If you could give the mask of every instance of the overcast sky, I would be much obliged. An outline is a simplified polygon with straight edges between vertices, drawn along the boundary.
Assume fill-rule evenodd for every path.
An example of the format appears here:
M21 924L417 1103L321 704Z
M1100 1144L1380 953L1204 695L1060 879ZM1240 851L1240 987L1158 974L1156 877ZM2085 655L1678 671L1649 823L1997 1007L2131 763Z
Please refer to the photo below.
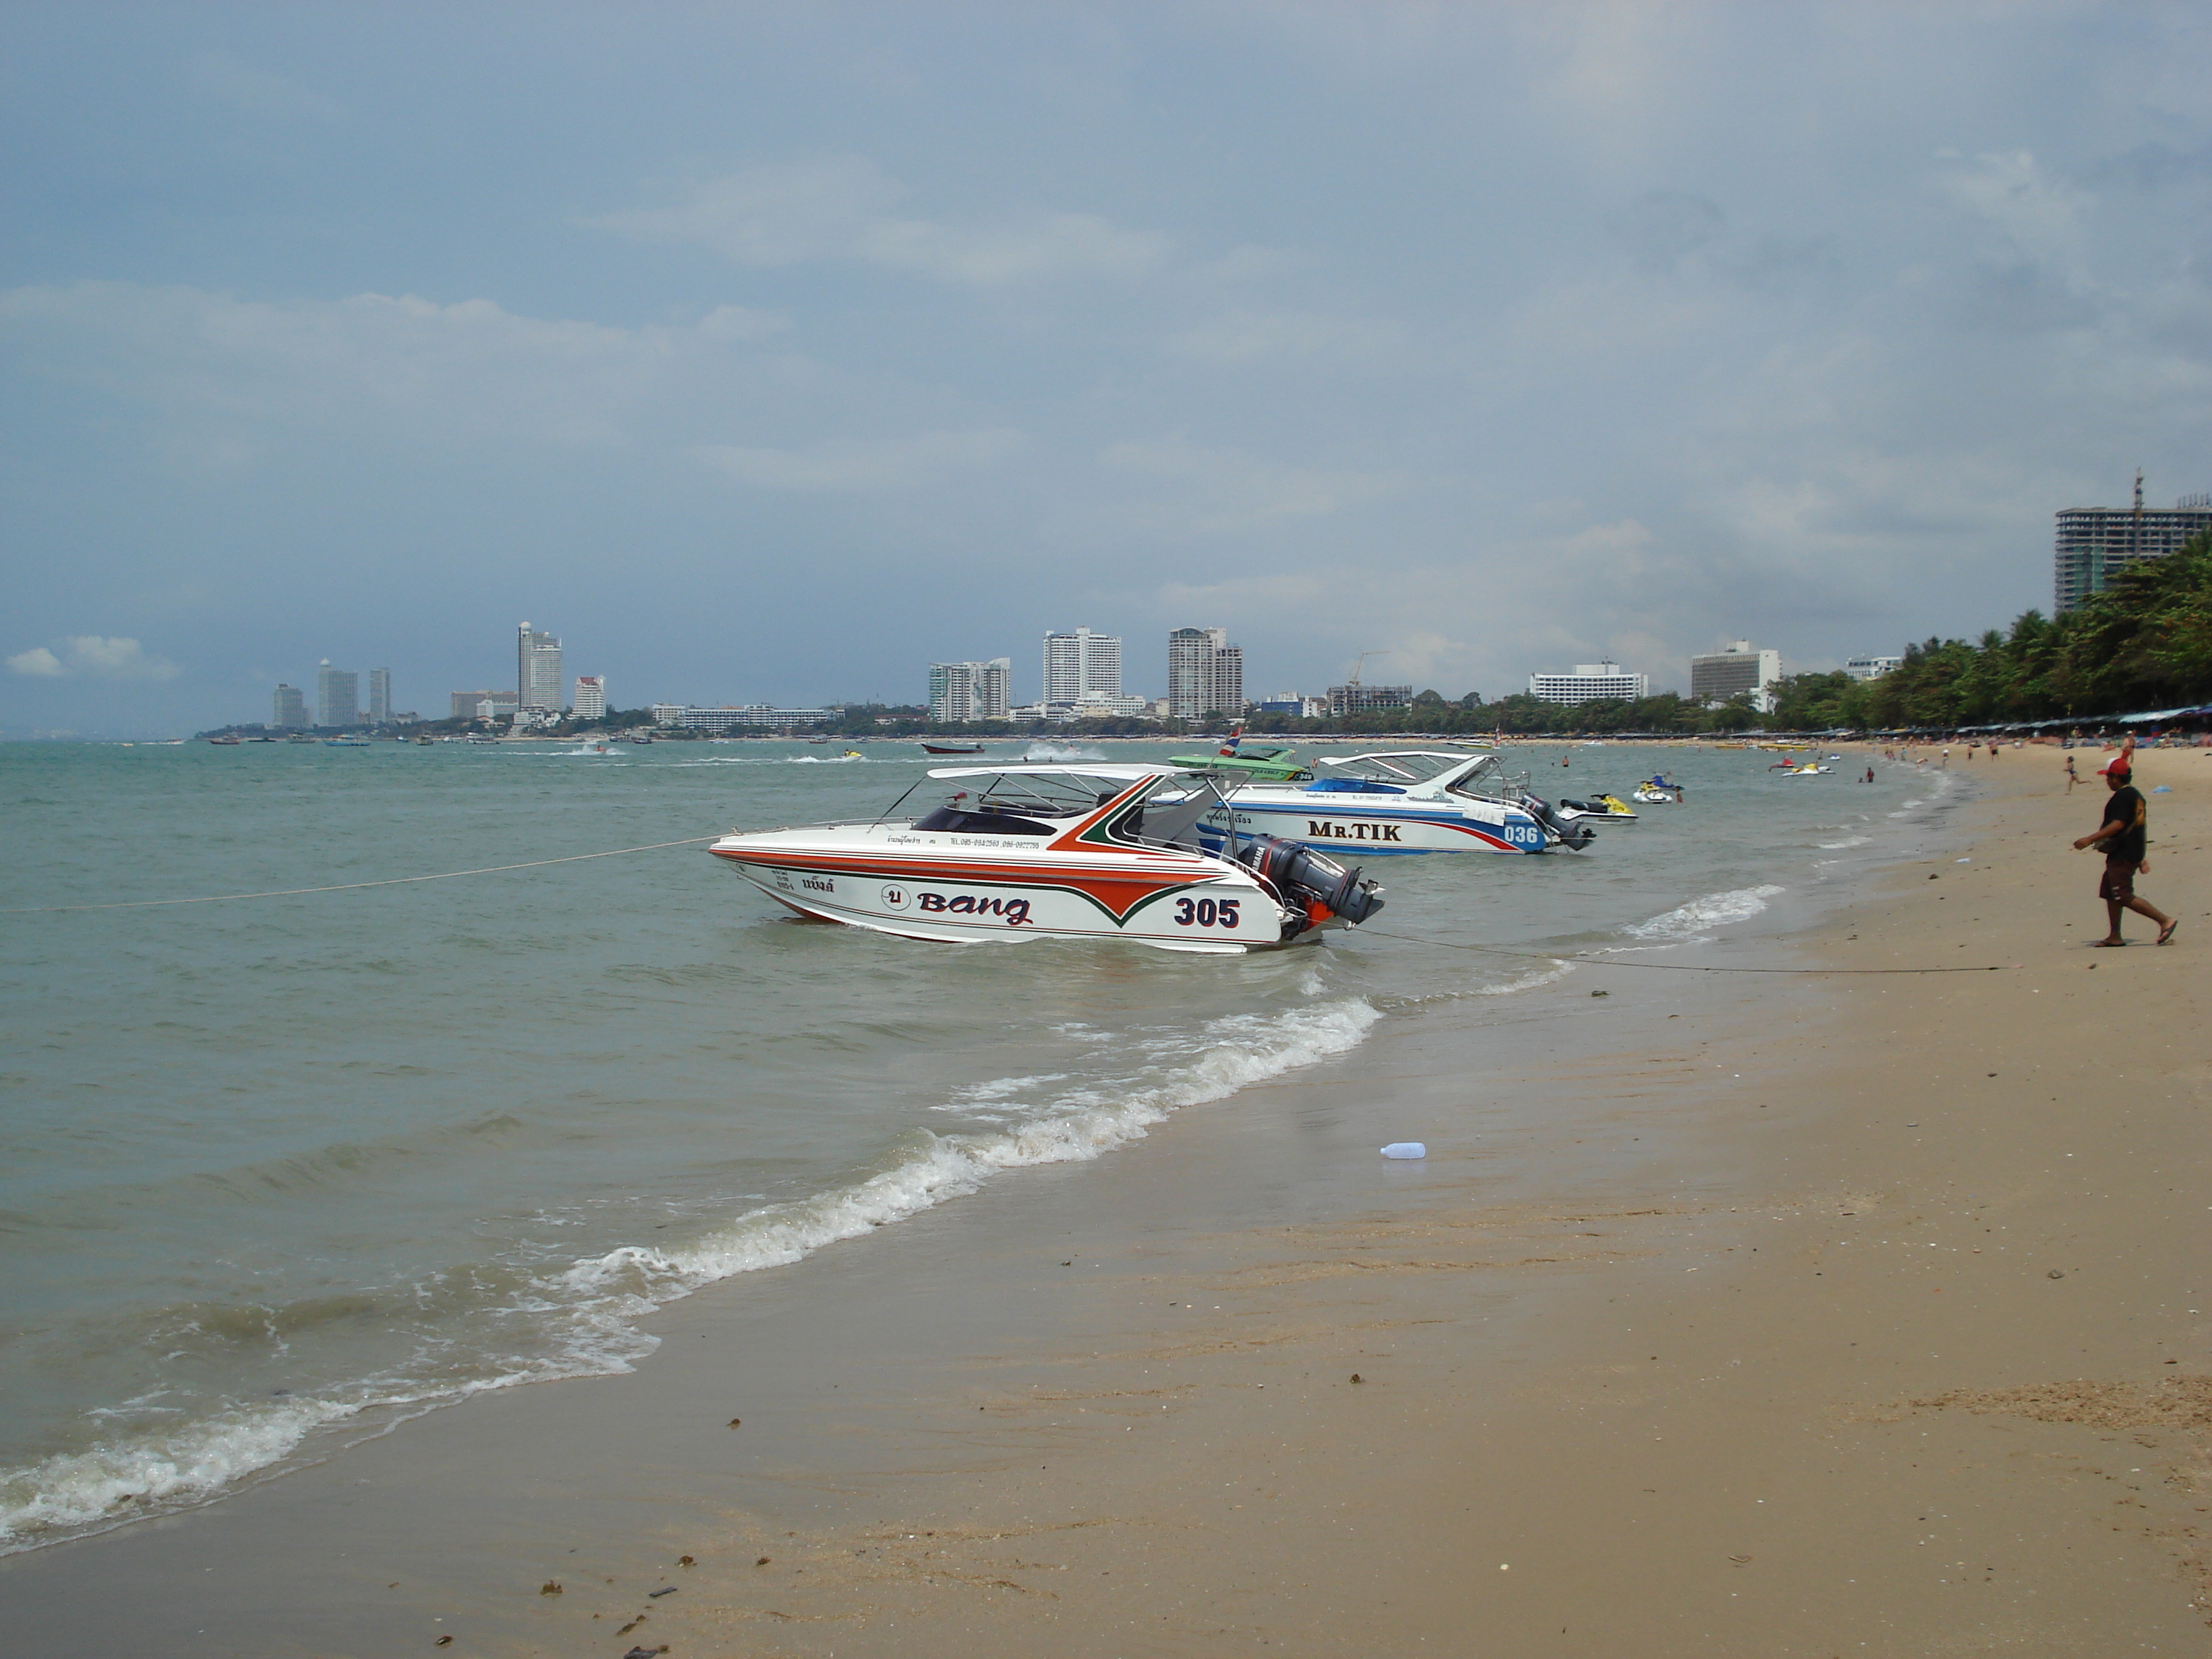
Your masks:
M1037 695L1039 635L1080 623L1122 635L1131 689L1162 692L1170 628L1224 624L1246 651L1248 692L1320 690L1372 650L1365 678L1500 696L1540 670L1609 656L1680 689L1690 653L1745 635L1799 670L2049 607L2053 511L2124 501L2140 465L2154 506L2212 485L2212 9L2204 4L1270 5L40 5L0 9L0 350L4 366L0 731L158 732L267 717L274 683L312 684L315 661L392 668L398 705L442 715L448 690L511 684L519 620L563 636L569 671L608 675L616 703L921 698L929 660L1011 655L1018 698Z

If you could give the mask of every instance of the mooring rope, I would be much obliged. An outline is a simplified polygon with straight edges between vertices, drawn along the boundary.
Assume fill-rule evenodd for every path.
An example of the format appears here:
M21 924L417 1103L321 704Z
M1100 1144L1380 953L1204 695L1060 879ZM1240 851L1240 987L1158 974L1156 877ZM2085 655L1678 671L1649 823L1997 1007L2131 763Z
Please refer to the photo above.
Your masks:
M463 871L295 889L176 898L82 904L0 908L0 915L36 914L198 904L318 894L441 880L538 867L702 843L720 839L717 835Z
M1583 964L1652 970L1797 975L1918 975L2008 971L2004 965L1978 965L1881 968L1816 968L1707 965L1632 961L1602 956L1522 951L1362 928L1361 933L1436 946L1559 965Z
M715 835L475 869L294 889L174 898L66 905L0 908L0 915L45 914L189 905L323 894L498 873L703 843L720 838ZM1909 968L1797 968L1707 965L1629 961L1614 957L1516 951L1363 928L1372 936L1522 960L1654 970L1792 975L1908 975L2005 971L1998 965Z

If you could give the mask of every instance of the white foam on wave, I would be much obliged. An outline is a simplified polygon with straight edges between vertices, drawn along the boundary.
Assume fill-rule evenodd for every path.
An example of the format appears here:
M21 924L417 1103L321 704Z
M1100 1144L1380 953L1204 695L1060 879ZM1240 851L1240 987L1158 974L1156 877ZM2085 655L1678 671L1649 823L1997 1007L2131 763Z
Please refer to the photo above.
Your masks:
M1103 761L1107 757L1097 750L1043 744L1031 744L1024 753L1023 761L1032 763L1062 763Z
M626 1245L538 1275L502 1311L532 1322L547 1344L534 1354L499 1362L507 1369L455 1382L430 1369L410 1377L404 1368L318 1395L231 1406L192 1423L122 1435L88 1449L0 1473L0 1554L218 1498L241 1480L294 1456L312 1434L370 1410L417 1410L523 1382L625 1372L660 1343L635 1322L660 1305L732 1275L796 1262L829 1244L860 1237L975 1190L993 1176L1024 1167L1096 1158L1143 1136L1180 1109L1223 1099L1249 1085L1354 1048L1382 1016L1364 1000L1350 999L1270 1016L1233 1016L1139 1045L1146 1070L1126 1082L1092 1084L1040 1102L1005 1127L946 1135L922 1131L889 1166L857 1182L800 1200L765 1205L684 1248ZM970 1103L1033 1092L1063 1079L1048 1074L1008 1079L961 1091Z
M928 1133L891 1167L850 1185L803 1200L768 1206L684 1248L626 1246L574 1265L561 1279L586 1317L628 1320L707 1285L744 1273L796 1262L827 1245L863 1235L974 1191L994 1175L1022 1167L1093 1159L1139 1139L1179 1109L1222 1099L1250 1085L1355 1048L1381 1016L1370 1004L1356 999L1271 1017L1238 1016L1212 1022L1196 1049L1164 1077L1125 1089L1092 1088L1070 1092L1023 1123L990 1133L942 1135Z
M1067 1073L1048 1073L1000 1079L956 1089L951 1101L933 1109L956 1112L970 1103L997 1103L1025 1093L1033 1092L1048 1085L1066 1080Z
M1869 844L1870 838L1866 836L1849 836L1840 841L1818 842L1817 847L1823 850L1844 850Z
M868 763L869 757L856 755L827 757L753 756L708 757L659 763L664 766L678 767L779 766L795 764L815 765L843 765Z
M1474 994L1485 996L1510 995L1558 981L1575 970L1575 963L1563 960L1555 960L1545 968L1532 971L1513 980L1480 987Z
M51 1456L36 1464L0 1473L0 1544L16 1549L56 1531L72 1531L155 1507L171 1507L214 1496L240 1478L288 1456L313 1429L352 1413L356 1407L304 1398L230 1413L175 1429Z
M1956 783L1958 775L1939 769L1922 769L1914 775L1914 784L1929 791L1929 796L1917 796L1902 801L1898 809L1887 814L1892 820L1905 817L1916 810L1928 805L1929 797L1941 797L1948 793Z
M1747 920L1766 908L1767 901L1786 890L1770 884L1707 895L1644 921L1627 927L1622 931L1637 939L1685 942L1698 938L1706 928Z

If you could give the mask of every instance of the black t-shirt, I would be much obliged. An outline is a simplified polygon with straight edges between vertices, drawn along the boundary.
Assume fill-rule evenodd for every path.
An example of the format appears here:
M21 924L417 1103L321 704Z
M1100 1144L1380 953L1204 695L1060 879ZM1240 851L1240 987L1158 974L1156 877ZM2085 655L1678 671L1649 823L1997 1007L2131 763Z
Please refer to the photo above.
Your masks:
M2147 855L2146 821L2147 809L2144 796L2130 784L2111 793L2106 802L2103 823L2108 824L2117 821L2128 826L2121 833L2105 841L2102 844L2106 858L2139 864Z

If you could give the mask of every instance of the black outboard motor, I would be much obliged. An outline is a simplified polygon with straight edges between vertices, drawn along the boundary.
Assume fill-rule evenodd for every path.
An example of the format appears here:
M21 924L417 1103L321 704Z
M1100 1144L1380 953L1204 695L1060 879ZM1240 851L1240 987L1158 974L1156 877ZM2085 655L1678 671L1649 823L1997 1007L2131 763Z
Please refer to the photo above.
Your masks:
M1529 794L1523 797L1519 803L1542 824L1559 836L1561 844L1573 850L1578 850L1594 839L1594 833L1587 825L1559 819L1549 803L1540 798Z
M1289 840L1262 835L1246 837L1237 854L1238 861L1274 885L1282 896L1297 905L1316 903L1355 926L1367 920L1384 906L1373 882L1362 881L1359 867L1346 868L1324 854Z

